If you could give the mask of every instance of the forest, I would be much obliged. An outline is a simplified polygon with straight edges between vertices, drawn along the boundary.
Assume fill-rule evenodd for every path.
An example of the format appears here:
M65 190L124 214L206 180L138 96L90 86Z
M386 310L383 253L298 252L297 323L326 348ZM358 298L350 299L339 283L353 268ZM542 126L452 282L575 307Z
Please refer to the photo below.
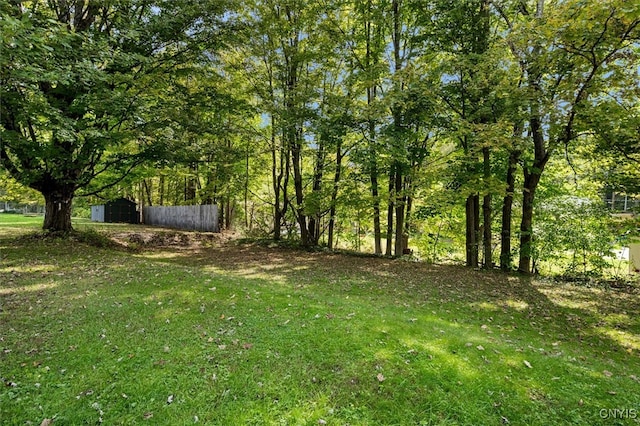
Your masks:
M295 242L303 246L345 249L393 257L409 256L430 262L455 261L471 267L587 275L616 270L614 250L639 237L638 202L640 184L640 3L622 0L326 0L311 2L296 0L96 0L4 1L0 2L2 49L0 53L0 200L45 204L44 230L71 231L71 215L87 215L90 205L125 195L140 206L218 204L221 225L250 237ZM626 215L617 215L616 199L625 201Z

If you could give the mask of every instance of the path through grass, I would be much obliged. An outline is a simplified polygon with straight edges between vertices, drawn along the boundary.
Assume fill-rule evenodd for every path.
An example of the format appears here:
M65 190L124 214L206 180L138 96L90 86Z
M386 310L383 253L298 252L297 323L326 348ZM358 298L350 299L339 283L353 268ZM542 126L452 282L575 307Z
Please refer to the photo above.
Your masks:
M194 234L134 227L118 237L135 245L137 250L98 248L77 242L19 236L32 229L30 224L10 224L0 221L0 423L9 425L38 424L52 418L55 424L112 424L313 425L542 424L637 424L640 420L640 299L637 287L608 290L550 283L496 273L381 259L304 252L198 237Z

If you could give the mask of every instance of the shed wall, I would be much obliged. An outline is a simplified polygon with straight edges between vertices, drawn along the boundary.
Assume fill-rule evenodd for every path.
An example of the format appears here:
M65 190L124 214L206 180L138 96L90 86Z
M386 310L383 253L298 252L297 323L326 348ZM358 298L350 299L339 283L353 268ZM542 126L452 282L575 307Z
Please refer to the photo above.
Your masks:
M104 222L105 216L104 218L105 206L103 205L93 205L95 206L91 206L91 221L98 222Z

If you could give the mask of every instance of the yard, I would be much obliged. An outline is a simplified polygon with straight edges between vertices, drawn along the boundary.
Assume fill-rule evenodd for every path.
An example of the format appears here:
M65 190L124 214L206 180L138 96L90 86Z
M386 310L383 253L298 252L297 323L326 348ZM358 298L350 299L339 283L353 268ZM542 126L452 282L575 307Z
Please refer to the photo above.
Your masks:
M226 238L222 235L181 232L135 226L75 223L82 236L69 239L44 238L36 232L42 219L0 214L0 422L4 425L76 424L347 425L466 425L639 424L640 416L640 286L589 287L506 274L380 258L302 251Z

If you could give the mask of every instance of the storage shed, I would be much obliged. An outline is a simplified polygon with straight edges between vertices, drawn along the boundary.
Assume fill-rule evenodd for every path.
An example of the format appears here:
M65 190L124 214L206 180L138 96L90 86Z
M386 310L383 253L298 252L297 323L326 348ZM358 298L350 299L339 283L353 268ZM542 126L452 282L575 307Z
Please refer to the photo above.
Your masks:
M103 205L95 205L91 207L91 220L97 222L115 223L119 222L136 224L139 223L139 213L136 208L137 208L136 203L124 198L119 198L108 202Z

